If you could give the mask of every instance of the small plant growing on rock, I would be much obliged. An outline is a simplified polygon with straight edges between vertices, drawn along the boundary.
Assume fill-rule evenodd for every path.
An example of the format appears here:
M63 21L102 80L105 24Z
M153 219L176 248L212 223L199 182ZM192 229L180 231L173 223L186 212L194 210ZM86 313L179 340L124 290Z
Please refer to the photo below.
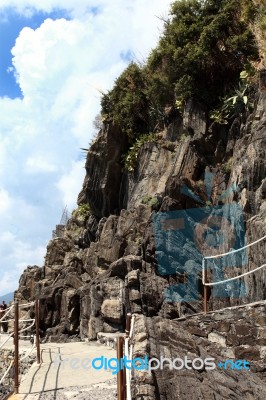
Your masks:
M129 172L133 172L136 165L138 154L138 153L140 149L144 143L155 142L157 137L155 133L148 133L150 134L143 135L135 141L135 142L130 148L128 152L124 157L124 163L125 167Z
M85 221L91 215L91 211L89 205L87 204L80 204L78 208L73 211L72 214L73 218L75 218L80 221Z
M233 160L231 157L226 163L225 162L224 169L225 173L229 174L231 173Z
M158 199L155 197L153 197L149 195L145 195L142 200L142 203L147 205L151 207L156 206L158 203Z
M180 97L179 96L175 102L176 109L180 111L180 113L183 113L185 105L185 101L184 98Z
M229 120L237 116L241 116L247 112L252 110L253 106L252 102L250 100L250 96L252 93L252 87L250 84L255 73L255 71L250 67L240 73L240 81L238 87L234 89L232 96L223 98L221 106L210 113L210 118L220 125L228 124Z

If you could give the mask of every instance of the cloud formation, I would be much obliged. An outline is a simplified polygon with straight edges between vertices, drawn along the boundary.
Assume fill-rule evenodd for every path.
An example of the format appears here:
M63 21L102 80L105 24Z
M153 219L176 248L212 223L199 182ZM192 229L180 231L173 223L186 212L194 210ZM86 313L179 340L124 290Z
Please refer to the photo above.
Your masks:
M50 12L57 9L64 9L66 17L55 20L47 18L36 30L26 27L22 29L12 50L13 63L11 67L24 98L11 99L7 97L0 98L0 216L1 220L0 241L0 293L5 293L16 288L19 276L23 268L30 264L42 264L46 245L65 205L73 209L85 174L84 165L80 147L87 147L94 130L92 122L100 107L100 90L110 90L115 79L127 65L131 53L139 60L144 60L150 49L155 46L162 28L162 22L156 16L166 16L171 0L78 0L1 0L0 14L6 18L11 9L25 15L33 15L37 11Z

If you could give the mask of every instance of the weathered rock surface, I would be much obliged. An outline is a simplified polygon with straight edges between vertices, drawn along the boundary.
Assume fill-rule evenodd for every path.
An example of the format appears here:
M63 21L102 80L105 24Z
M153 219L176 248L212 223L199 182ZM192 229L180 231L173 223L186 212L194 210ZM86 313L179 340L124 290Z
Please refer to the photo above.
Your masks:
M177 370L169 368L169 362L165 361L165 366L163 370L159 368L144 373L140 371L134 371L133 381L134 399L141 399L189 399L193 400L210 399L264 399L266 395L265 379L266 375L266 363L265 346L261 340L261 333L265 331L265 321L266 303L247 308L238 308L216 313L185 318L181 320L166 320L160 317L148 318L141 316L137 317L135 324L135 342L133 350L134 357L144 358L147 353L152 357L158 358L162 357L173 360L177 358L183 360L187 357L191 361L199 358L203 360L209 357L214 358L216 366L214 370L208 370L204 367L200 368L201 364L199 360L195 364L194 368L191 363L186 364L190 367ZM239 370L233 369L230 360L250 360L250 370ZM181 367L181 361L177 361L176 366ZM221 362L224 366L218 366Z
M93 213L98 217L107 216L116 211L118 211L121 206L120 195L120 188L122 175L121 166L121 158L127 147L127 142L126 137L117 127L110 125L105 130L101 131L97 139L92 145L89 150L85 167L86 169L86 177L84 182L83 189L78 198L78 204L89 203Z
M234 244L235 237L240 236L249 243L265 235L266 207L266 92L258 90L253 113L244 122L237 119L228 127L209 123L203 109L192 101L187 104L182 118L178 117L159 135L156 143L147 143L140 149L134 174L126 172L120 160L128 145L123 133L114 126L105 126L88 152L85 181L78 202L90 204L92 215L82 220L71 218L68 222L63 237L49 241L44 267L27 267L21 278L16 296L21 301L41 298L41 328L47 340L96 339L99 332L113 333L125 330L125 317L128 312L138 314L135 352L146 352L151 356L160 354L171 355L190 353L196 355L209 353L216 357L241 358L254 361L257 370L237 375L232 371L181 371L177 374L166 370L137 379L141 391L136 393L134 398L169 399L227 399L265 399L265 390L262 383L265 378L265 308L256 308L252 316L250 310L229 312L219 319L219 314L180 321L174 319L202 311L202 295L201 266L202 256L197 249L202 245L196 223L189 213L190 208L198 210L213 205L220 207L221 228L225 233L227 248L244 246L244 241ZM245 291L240 293L240 286L235 290L231 285L223 286L223 296L216 296L214 288L208 291L210 310L266 299L265 269L244 277ZM248 260L242 253L234 265L224 269L224 279L253 269L265 263L266 245L264 240L248 250ZM182 212L193 233L192 238L171 236L171 220L165 223L156 238L153 216L171 211ZM172 297L166 301L166 293L175 295L175 290L186 283L188 273L196 276L198 284L187 286L187 296L181 302ZM235 204L241 210L237 215L232 215L230 204ZM159 260L165 259L170 265L163 272ZM207 275L210 280L217 279L213 266ZM204 179L212 173L212 182L205 188ZM168 239L168 255L163 245L165 234ZM236 221L232 227L225 224L228 218ZM208 219L200 224L206 229ZM184 225L180 220L175 229ZM243 225L238 223L243 216Z

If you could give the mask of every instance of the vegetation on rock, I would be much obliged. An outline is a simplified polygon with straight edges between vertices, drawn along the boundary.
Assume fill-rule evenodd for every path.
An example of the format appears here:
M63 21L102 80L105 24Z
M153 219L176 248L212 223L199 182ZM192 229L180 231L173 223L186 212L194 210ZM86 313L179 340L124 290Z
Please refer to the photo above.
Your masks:
M72 215L75 218L80 221L84 221L91 215L91 211L89 205L87 204L81 204L77 209L73 210Z
M222 99L220 104L218 108L214 110L210 113L210 118L220 125L227 124L237 116L244 117L247 113L252 111L254 106L253 99L255 91L255 86L252 81L253 81L255 74L255 70L251 69L251 73L245 70L240 73L240 81L237 88L234 88L232 92L230 93L230 97L226 96Z
M130 148L129 152L125 157L126 165L130 171L139 145L136 141L141 135L148 140L147 132L156 132L166 126L171 120L166 111L169 106L177 112L181 113L187 100L191 98L205 106L208 111L215 110L219 105L222 99L228 98L233 89L237 86L239 75L253 61L258 59L258 50L255 42L255 38L250 28L250 23L256 19L257 14L255 5L249 0L180 0L173 3L169 18L165 23L164 31L157 46L151 53L145 65L138 65L132 62L116 81L113 89L102 96L102 121L111 121L119 126L124 134L128 135ZM221 116L216 111L212 111L212 117L222 123L227 120ZM232 106L243 106L242 101L236 100ZM225 107L231 107L230 101ZM242 100L246 101L243 93ZM136 142L133 150L131 146Z
M124 160L124 164L126 169L130 172L134 170L137 160L139 150L145 142L146 143L151 142L155 142L156 140L156 135L152 133L148 133L150 134L143 135L138 138L130 148L127 154L125 155Z

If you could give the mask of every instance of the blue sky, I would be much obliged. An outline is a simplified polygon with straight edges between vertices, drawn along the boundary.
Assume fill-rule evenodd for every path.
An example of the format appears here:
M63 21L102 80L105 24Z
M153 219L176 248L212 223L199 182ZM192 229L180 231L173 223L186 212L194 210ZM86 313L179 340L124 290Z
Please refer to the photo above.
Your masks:
M83 155L80 148L86 147L95 133L92 123L100 108L100 91L107 91L131 59L143 60L155 45L162 29L162 21L155 16L166 17L171 0L1 0L0 7L0 222L0 294L9 292L17 288L19 276L27 265L42 265L47 244L66 204L71 211L76 205L76 198L81 188L85 173Z
M36 29L48 18L55 20L59 18L64 18L68 19L68 14L66 10L55 10L51 12L37 11L34 14L26 15L19 13L12 7L8 7L0 11L0 50L1 54L0 61L0 96L7 96L11 98L22 97L22 94L19 86L17 83L13 73L8 69L12 67L12 57L11 50L15 44L16 39L23 28L27 26L33 29Z

